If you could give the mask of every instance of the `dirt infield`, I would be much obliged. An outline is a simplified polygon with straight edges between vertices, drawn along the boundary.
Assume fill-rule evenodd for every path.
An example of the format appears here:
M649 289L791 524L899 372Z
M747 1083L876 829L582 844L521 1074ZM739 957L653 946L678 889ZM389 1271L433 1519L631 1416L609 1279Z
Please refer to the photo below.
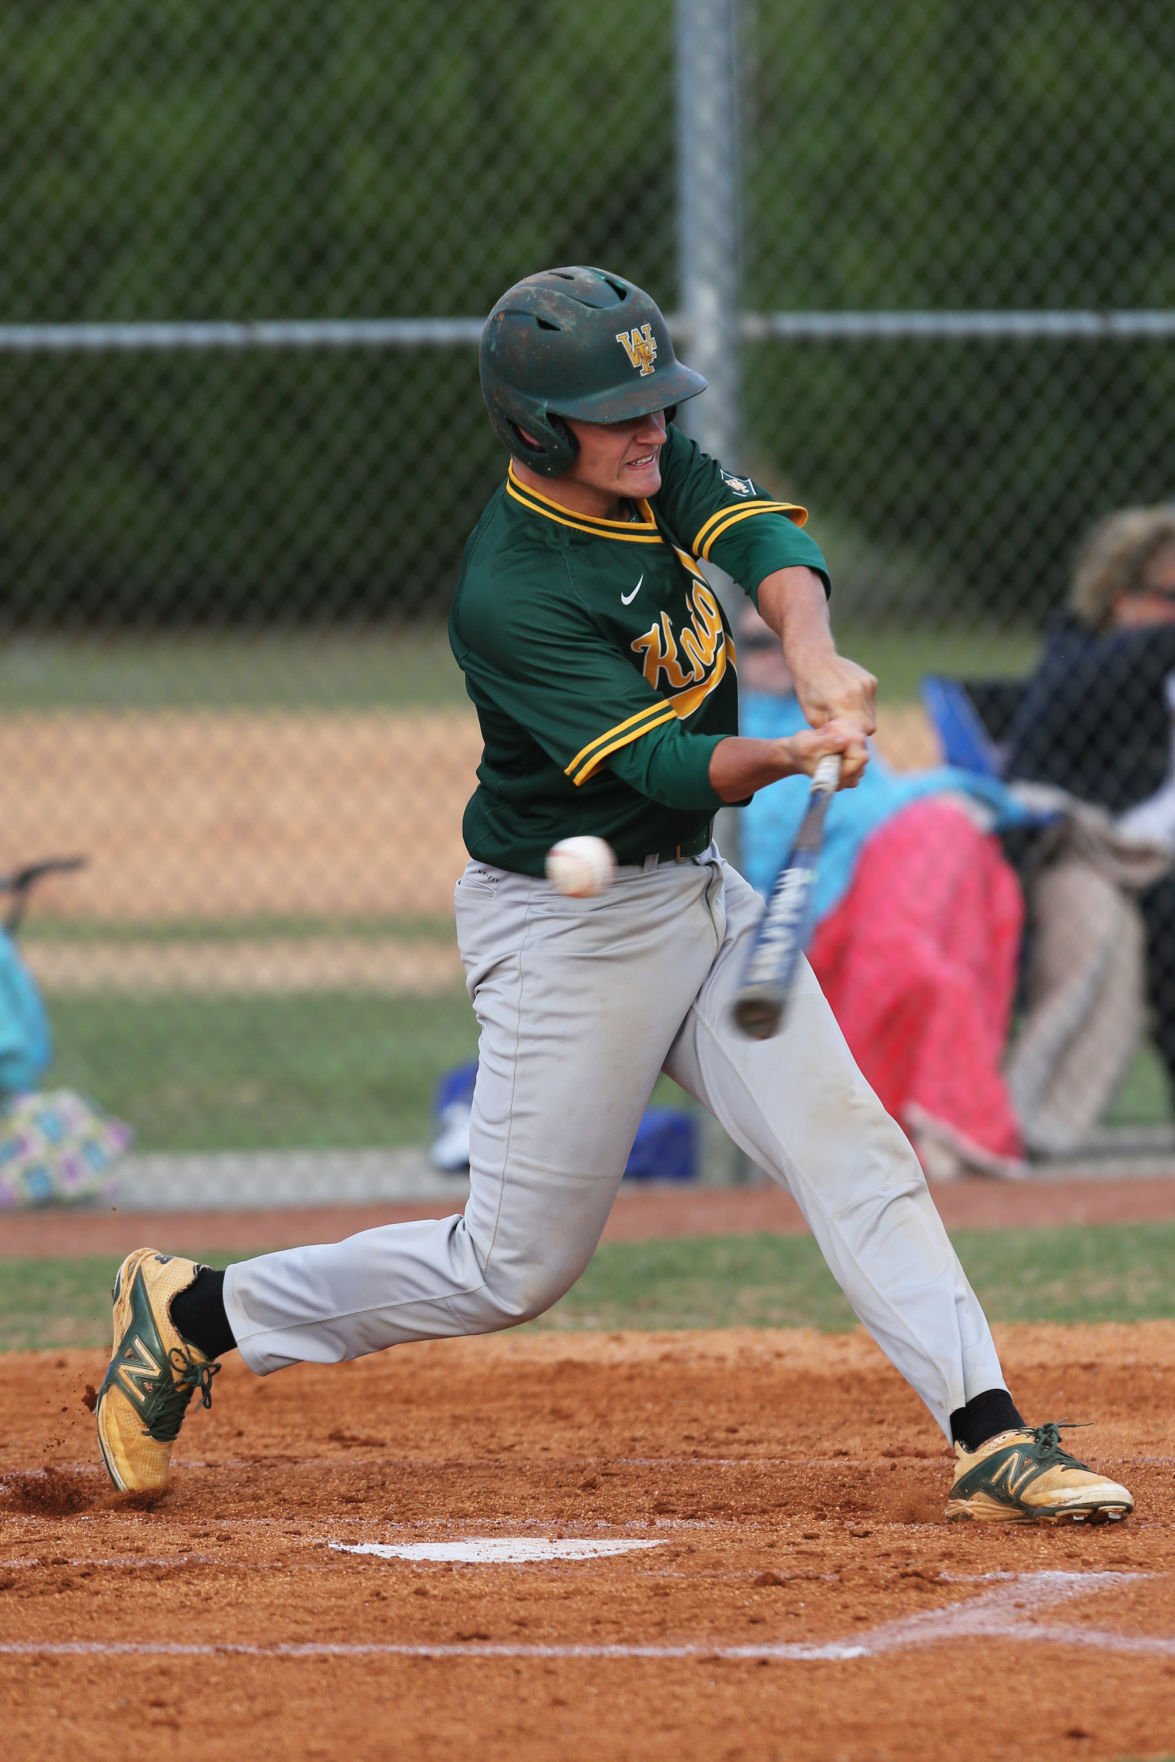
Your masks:
M104 1364L95 1352L14 1356L0 1362L0 1683L7 1756L40 1759L154 1753L206 1762L298 1758L625 1762L908 1762L912 1756L1143 1758L1175 1750L1175 1323L1132 1327L999 1329L999 1343L1016 1388L1034 1415L1095 1419L1080 1448L1134 1486L1139 1510L1124 1526L1057 1531L951 1526L941 1521L949 1458L918 1402L866 1338L791 1332L503 1337L415 1346L337 1369L304 1367L261 1382L230 1360L216 1384L214 1405L184 1427L173 1489L153 1506L114 1495L96 1466L90 1401Z

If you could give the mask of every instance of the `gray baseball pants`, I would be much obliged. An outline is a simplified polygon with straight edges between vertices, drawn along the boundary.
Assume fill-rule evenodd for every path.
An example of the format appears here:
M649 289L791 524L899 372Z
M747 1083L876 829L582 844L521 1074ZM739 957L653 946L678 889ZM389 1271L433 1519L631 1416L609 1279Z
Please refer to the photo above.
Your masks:
M910 1145L861 1076L806 962L781 1034L759 1043L737 1035L728 1016L745 946L763 907L756 893L713 847L690 861L622 869L613 886L592 900L561 897L545 881L469 863L456 889L457 936L480 1029L478 1076L472 1116L470 1190L464 1215L378 1227L336 1243L275 1252L230 1267L223 1287L228 1318L245 1363L262 1375L299 1361L336 1362L408 1341L494 1331L541 1314L567 1291L587 1266L602 1233L653 1085L662 1070L712 1112L743 1151L793 1194L852 1308L949 1437L949 1415L976 1394L1005 1384L986 1319L952 1248Z

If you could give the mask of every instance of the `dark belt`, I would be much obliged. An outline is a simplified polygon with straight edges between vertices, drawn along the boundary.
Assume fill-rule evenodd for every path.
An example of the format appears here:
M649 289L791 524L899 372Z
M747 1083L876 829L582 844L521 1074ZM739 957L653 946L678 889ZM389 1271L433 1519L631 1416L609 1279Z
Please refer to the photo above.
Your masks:
M655 867L662 863L683 862L702 854L710 845L713 835L713 821L704 826L701 831L681 843L664 850L648 854L631 866L647 870Z

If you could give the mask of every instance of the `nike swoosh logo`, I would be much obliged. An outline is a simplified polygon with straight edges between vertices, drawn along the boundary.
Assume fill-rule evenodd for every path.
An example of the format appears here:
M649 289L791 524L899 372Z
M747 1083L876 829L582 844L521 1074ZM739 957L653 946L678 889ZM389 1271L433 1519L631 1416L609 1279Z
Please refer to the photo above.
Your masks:
M643 572L637 583L629 593L620 595L621 603L626 606L631 603L639 591L643 581Z

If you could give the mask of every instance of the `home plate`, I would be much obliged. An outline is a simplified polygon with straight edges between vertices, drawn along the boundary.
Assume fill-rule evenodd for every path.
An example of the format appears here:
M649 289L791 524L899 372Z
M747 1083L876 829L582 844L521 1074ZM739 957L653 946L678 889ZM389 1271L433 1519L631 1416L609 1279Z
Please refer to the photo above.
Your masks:
M336 1551L415 1561L505 1564L535 1563L558 1560L577 1560L616 1555L629 1551L653 1548L664 1544L657 1540L509 1537L473 1537L446 1543L350 1544L332 1542L328 1545Z

